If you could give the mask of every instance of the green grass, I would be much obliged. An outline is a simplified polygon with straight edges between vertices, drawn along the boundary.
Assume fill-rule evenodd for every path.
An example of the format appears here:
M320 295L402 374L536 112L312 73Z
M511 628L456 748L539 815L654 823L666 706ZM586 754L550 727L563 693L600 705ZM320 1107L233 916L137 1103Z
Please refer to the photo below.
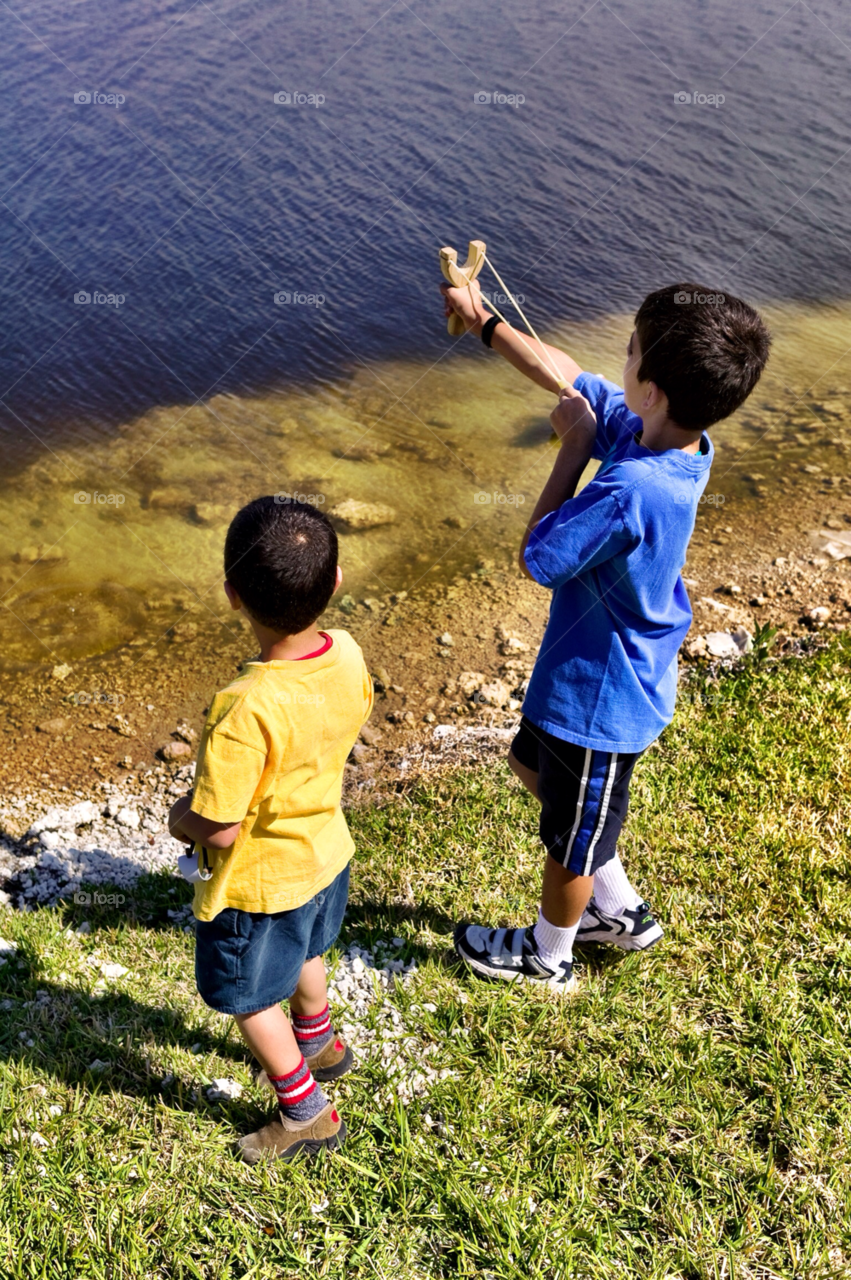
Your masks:
M675 723L638 766L621 854L666 926L666 939L646 957L589 951L577 995L561 1002L541 991L486 986L460 974L446 953L457 918L515 924L533 919L541 867L534 807L500 763L420 786L387 806L350 815L358 846L347 939L403 938L421 968L394 1000L414 1038L409 1057L434 1044L432 1063L453 1072L424 1098L388 1106L388 1082L378 1062L367 1062L334 1089L351 1134L342 1154L293 1167L244 1168L229 1153L233 1133L253 1126L262 1099L248 1084L247 1059L228 1021L209 1012L194 993L192 939L170 927L165 911L187 895L162 878L145 881L124 908L97 916L91 936L75 940L63 930L81 919L76 906L0 917L0 932L21 945L21 963L0 967L0 997L13 998L0 1042L0 1143L5 1162L0 1189L0 1275L12 1277L377 1277L388 1280L440 1277L760 1280L851 1276L851 1070L849 1060L851 899L847 839L851 790L851 645L841 639L806 659L760 666L685 693ZM232 1075L248 1086L240 1102L216 1106L191 1093L217 1075ZM132 970L99 995L86 957L93 951ZM19 1005L40 989L53 998L40 1010ZM86 1071L94 1057L111 1065L98 1077ZM37 1150L27 1136L35 1129L49 1145Z

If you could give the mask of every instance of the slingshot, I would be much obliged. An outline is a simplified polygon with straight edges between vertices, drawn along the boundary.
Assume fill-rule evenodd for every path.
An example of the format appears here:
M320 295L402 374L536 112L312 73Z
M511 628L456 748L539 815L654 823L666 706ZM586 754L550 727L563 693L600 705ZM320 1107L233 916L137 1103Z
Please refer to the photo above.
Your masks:
M513 304L530 334L540 346L540 354L534 350L518 330L518 336L536 361L555 379L560 390L567 385L547 354L543 343L517 301L487 256L485 242L481 240L470 240L467 258L463 265L458 265L456 249L448 246L442 247L439 251L440 266L445 279L453 288L468 288L472 296L471 286L484 264L488 266L506 295ZM448 317L447 329L450 335L457 337L465 332L464 322L456 312ZM491 301L482 296L482 301L503 322L508 323L505 317Z

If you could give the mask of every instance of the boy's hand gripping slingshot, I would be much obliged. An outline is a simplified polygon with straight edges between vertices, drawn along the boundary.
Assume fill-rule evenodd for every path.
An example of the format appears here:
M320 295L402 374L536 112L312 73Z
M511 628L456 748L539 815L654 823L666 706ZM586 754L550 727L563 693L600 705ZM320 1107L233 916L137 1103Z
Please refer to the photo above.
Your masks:
M483 265L487 264L505 294L513 304L530 334L536 341L541 351L536 352L518 331L518 336L533 357L555 380L560 390L568 386L547 354L546 348L515 298L487 256L485 242L481 240L470 240L468 247L468 255L463 265L458 265L456 248L443 246L439 251L440 266L445 279L453 288L466 288L473 299L472 284L476 279ZM464 322L460 315L454 313L448 317L447 328L450 335L457 337L465 332ZM480 294L481 301L504 323L509 323L491 300Z

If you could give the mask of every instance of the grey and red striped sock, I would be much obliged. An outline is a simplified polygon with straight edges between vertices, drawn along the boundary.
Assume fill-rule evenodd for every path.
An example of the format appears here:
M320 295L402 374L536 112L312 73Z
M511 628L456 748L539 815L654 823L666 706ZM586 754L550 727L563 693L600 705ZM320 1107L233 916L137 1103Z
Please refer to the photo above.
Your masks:
M307 1121L312 1119L327 1105L328 1100L321 1088L314 1078L303 1056L295 1070L283 1076L269 1075L269 1081L275 1090L280 1110L288 1118L295 1121Z
M307 1058L322 1050L334 1035L327 1002L325 1008L317 1015L303 1015L291 1010L291 1020L298 1046Z

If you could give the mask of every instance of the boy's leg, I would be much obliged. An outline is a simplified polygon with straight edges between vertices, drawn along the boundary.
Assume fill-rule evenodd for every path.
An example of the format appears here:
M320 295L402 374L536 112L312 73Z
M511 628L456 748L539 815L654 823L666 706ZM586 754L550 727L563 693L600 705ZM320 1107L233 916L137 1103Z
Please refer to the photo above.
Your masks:
M652 914L648 902L643 900L628 880L617 853L595 871L594 894L580 922L576 938L578 944L612 944L624 950L644 950L655 944L663 935L663 930Z
M351 1050L335 1032L331 1020L327 997L326 971L323 957L319 955L304 964L296 990L289 1002L293 1028L297 1042L316 1079L323 1082L337 1079L348 1071L354 1063Z
M630 776L637 756L582 747L549 734L524 718L509 755L510 767L541 804L540 835L548 853L537 925L528 929L497 929L468 925L456 929L455 944L458 953L478 976L514 980L542 980L551 987L567 992L573 984L573 943L581 932L583 913L591 900L595 870L612 859L626 809Z
M238 1146L241 1156L247 1163L254 1164L265 1156L290 1160L301 1150L315 1152L322 1148L332 1149L341 1145L345 1138L345 1125L315 1080L297 1044L291 1024L280 1004L252 1014L236 1016L236 1022L249 1047L264 1067L278 1100L278 1114L259 1130L240 1139Z
M518 760L512 747L509 751L508 764L512 771L535 798L539 800L538 787L538 774L537 770Z
M617 916L624 910L635 910L643 901L642 895L637 892L629 880L618 853L595 872L594 896L596 905L607 915Z
M292 1027L282 1007L276 1005L253 1014L236 1016L237 1024L249 1047L265 1069L269 1082L275 1090L281 1112L288 1118L295 1121L307 1121L313 1119L328 1104L328 1100L314 1078L298 1044Z

